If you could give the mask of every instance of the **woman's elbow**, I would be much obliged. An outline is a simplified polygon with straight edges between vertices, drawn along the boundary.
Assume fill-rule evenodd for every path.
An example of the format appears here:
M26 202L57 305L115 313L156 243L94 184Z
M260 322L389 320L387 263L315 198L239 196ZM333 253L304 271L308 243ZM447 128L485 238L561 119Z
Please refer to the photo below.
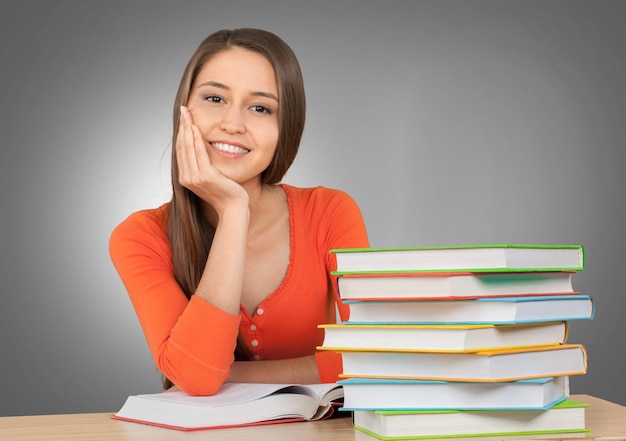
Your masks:
M178 369L168 365L164 366L159 366L159 370L175 385L182 391L190 395L199 396L208 396L216 394L229 377L229 368L224 369L220 368L197 365L187 365Z

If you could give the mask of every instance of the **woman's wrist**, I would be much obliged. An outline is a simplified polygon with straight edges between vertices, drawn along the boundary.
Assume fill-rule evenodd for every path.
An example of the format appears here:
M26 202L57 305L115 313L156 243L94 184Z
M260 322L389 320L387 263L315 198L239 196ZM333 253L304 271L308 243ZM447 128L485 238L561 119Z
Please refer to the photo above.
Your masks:
M250 216L249 201L246 195L246 197L231 202L216 210L218 218L218 223L225 222L235 222L238 220L243 221L247 224Z

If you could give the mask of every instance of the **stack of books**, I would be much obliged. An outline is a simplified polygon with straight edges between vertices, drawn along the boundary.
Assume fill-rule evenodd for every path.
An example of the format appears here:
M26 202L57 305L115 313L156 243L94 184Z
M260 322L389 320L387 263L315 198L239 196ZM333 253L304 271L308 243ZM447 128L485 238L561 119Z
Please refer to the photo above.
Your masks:
M344 401L343 409L353 411L354 427L381 439L390 439L564 433L585 434L585 404L569 400L569 376L586 374L587 354L583 345L567 343L569 321L594 318L595 310L592 298L573 289L572 276L584 268L584 251L581 245L542 246L498 244L454 247L336 249L331 251L337 258L337 287L342 301L350 305L350 319L340 324L324 324L325 338L319 349L342 353Z

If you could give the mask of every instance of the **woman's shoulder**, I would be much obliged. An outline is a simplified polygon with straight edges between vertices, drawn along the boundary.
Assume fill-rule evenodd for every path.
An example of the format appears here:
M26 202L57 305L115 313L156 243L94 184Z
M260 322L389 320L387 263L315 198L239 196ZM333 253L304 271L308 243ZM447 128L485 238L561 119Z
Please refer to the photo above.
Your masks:
M318 227L323 224L334 225L338 223L362 221L362 216L360 208L357 203L349 194L342 190L321 186L305 188L299 187L295 187L283 184L283 187L287 193L292 213L296 214L299 222L309 223L311 227Z
M167 222L169 210L169 202L156 208L140 210L132 213L117 226L112 233L111 238L113 241L117 238L129 237L136 237L144 234L155 238L160 237L165 237L167 230Z
M353 199L349 194L342 190L323 186L309 187L297 187L286 184L280 184L289 196L294 197L306 204L311 203L318 203L323 202L327 203L347 201L352 203Z
M292 230L301 232L317 238L323 249L341 248L363 246L368 245L367 234L362 213L356 201L346 191L321 186L309 188L302 188L287 186L283 186L290 200L292 219ZM293 228L297 224L300 228Z

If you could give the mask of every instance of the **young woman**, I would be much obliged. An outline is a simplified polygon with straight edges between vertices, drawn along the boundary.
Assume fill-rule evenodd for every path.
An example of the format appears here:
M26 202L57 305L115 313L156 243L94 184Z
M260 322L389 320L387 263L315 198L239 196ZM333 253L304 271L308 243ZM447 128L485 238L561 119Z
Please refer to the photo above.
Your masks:
M348 310L337 301L333 279L334 259L329 249L370 245L359 207L346 193L322 187L299 188L279 183L296 156L305 120L305 98L301 70L293 52L277 35L257 29L221 30L205 38L186 66L175 101L172 164L173 199L159 208L135 212L115 229L109 242L113 262L129 294L157 366L165 378L165 384L198 396L214 394L224 382L309 383L335 381L342 368L339 355L315 350L323 341L323 332L316 325L335 322L337 306L345 319Z

